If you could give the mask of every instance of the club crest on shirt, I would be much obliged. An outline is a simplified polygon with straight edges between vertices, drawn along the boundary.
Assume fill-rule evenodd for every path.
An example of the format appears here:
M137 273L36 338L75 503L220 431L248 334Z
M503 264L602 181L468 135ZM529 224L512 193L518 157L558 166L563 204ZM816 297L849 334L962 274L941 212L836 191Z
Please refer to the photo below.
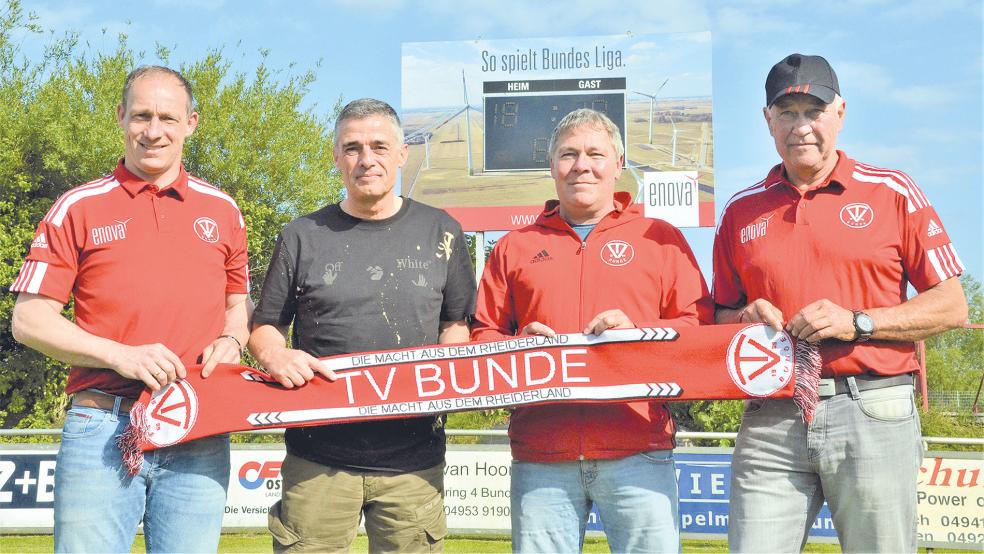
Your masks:
M631 244L621 240L610 240L604 244L600 253L601 259L608 265L617 267L627 265L634 257L634 249Z
M865 203L852 203L844 206L840 212L840 219L845 226L855 229L859 229L867 227L872 223L874 215L873 211L869 205Z
M196 234L202 241L209 243L216 243L219 239L218 225L214 220L208 217L201 217L196 219L193 226Z

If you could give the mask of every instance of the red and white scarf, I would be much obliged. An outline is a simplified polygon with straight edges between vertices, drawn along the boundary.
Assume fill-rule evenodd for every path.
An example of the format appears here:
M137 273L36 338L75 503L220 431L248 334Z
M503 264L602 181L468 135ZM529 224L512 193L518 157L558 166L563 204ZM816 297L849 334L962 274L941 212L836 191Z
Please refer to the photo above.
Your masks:
M615 329L598 335L564 334L553 337L526 335L497 341L437 345L327 357L320 360L339 377L335 383L318 376L303 387L286 389L262 371L241 365L222 364L205 380L194 367L189 368L188 378L172 383L153 394L146 390L131 410L131 425L118 442L129 470L139 471L143 452L212 435L245 430L322 425L335 423L564 402L604 403L646 399L674 401L794 397L809 422L817 401L820 361L815 347L761 324L670 328Z

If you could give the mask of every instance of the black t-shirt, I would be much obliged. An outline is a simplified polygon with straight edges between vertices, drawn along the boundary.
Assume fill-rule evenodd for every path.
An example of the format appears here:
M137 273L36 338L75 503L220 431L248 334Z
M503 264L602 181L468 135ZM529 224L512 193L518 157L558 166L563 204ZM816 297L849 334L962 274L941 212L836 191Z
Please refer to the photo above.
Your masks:
M293 323L293 347L318 357L384 349L403 348L437 343L440 322L465 320L473 314L476 292L474 273L461 226L443 211L404 198L398 214L384 220L364 220L349 216L336 203L289 223L279 236L254 315L254 323L285 327ZM317 463L354 470L415 471L431 467L443 461L445 453L443 418L436 416L420 417L287 429L285 442L290 453Z

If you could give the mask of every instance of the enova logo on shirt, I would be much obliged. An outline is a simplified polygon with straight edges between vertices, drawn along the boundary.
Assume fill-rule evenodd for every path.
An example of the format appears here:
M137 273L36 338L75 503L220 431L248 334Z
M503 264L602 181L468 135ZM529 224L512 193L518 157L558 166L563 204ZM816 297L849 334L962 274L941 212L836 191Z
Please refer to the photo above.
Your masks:
M90 229L90 234L93 244L97 246L106 243L126 239L127 237L127 224L133 218L128 218L124 220L115 220L113 224L96 227Z

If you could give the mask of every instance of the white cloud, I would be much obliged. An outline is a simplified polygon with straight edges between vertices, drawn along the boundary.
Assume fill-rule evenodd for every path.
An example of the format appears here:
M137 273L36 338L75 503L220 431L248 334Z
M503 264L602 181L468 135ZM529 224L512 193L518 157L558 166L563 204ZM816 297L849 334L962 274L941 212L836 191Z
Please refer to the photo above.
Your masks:
M683 0L607 3L594 0L572 0L564 2L528 2L524 0L501 0L494 2L451 0L433 0L415 7L420 11L449 19L449 25L467 34L478 36L503 36L502 29L507 29L512 37L534 37L576 34L589 23L593 33L625 33L642 34L707 30L709 21L703 4Z
M854 91L864 94L872 94L876 92L882 92L888 89L892 83L892 79L886 67L866 62L844 61L838 61L836 70L842 91L847 98L852 95L847 91Z
M942 86L920 85L915 86L897 87L892 89L889 96L892 100L909 108L914 109L929 109L955 100L957 96L951 89Z
M929 2L922 0L911 0L907 1L893 1L885 4L886 10L878 12L890 18L908 21L922 21L938 19L951 16L955 13L965 13L971 16L975 14L980 18L980 2L963 0L936 0Z
M879 167L896 168L911 168L914 160L918 159L921 150L911 143L901 144L888 144L880 142L862 142L846 142L838 145L853 158Z
M153 0L153 4L159 8L171 10L186 10L191 12L202 11L216 11L224 7L226 3L225 0Z
M643 50L648 51L657 47L658 46L656 43L648 41L642 41L632 45L629 49L630 51Z
M728 40L745 44L751 43L760 44L773 32L780 32L784 34L797 34L802 27L801 19L794 20L768 13L767 5L757 4L753 2L722 6L712 12L714 34L720 35Z
M356 12L363 15L361 17L369 17L373 19L390 19L397 16L399 12L409 5L406 0L323 0L317 3L328 9L339 8ZM410 5L411 9L417 9L417 6Z
M979 131L975 131L968 129L956 129L949 127L924 127L913 129L909 135L910 139L914 141L924 141L939 144L980 143L982 139L982 135Z
M915 84L903 85L898 84L898 80L887 67L865 62L838 62L836 68L843 95L849 99L855 94L880 98L913 110L928 109L956 100L957 94L947 86Z
M460 70L449 70L448 63L444 60L427 59L411 55L404 55L402 59L402 75L411 77L403 79L401 100L403 109L413 109L440 106L463 106L463 101L461 75ZM479 91L472 91L473 98ZM473 83L481 79L473 79ZM470 99L473 104L475 99Z
M61 6L54 8L46 4L32 4L28 9L29 12L35 14L38 18L37 23L44 28L53 30L59 32L65 29L70 29L75 27L80 21L84 21L89 19L93 12L92 7L77 4L69 6Z

